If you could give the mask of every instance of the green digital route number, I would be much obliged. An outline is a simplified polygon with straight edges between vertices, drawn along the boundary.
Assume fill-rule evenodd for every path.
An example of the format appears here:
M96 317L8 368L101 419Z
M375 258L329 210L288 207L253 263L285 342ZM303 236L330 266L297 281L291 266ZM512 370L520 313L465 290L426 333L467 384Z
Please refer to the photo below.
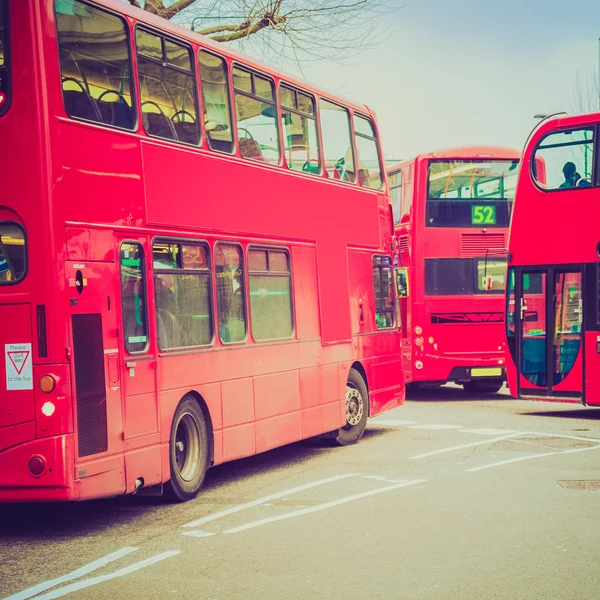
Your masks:
M489 205L477 206L472 206L472 224L481 225L496 225L496 207Z

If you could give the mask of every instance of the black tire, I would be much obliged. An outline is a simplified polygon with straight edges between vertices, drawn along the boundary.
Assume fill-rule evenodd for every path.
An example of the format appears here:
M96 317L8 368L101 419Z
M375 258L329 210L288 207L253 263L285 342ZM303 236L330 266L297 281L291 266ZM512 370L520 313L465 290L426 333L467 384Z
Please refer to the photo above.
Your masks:
M473 380L463 383L463 387L466 392L471 393L497 393L502 387L504 382L502 380L492 379L487 380Z
M346 425L338 430L335 440L338 445L345 446L354 444L358 442L362 436L365 430L368 416L369 406L369 397L367 387L360 373L354 369L350 369L346 389L346 411L347 421Z
M171 478L165 485L165 496L168 500L179 502L190 500L197 496L204 480L208 466L208 438L206 422L202 410L194 398L186 395L180 402L175 412L171 428L169 453Z

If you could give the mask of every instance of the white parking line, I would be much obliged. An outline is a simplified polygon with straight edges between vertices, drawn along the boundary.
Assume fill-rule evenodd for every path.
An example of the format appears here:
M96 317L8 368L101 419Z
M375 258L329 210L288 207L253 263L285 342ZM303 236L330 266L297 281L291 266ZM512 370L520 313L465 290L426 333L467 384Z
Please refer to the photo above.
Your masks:
M350 473L320 480L292 488L263 497L256 500L221 511L183 525L181 527L189 528L193 528L218 519L265 503L271 500L280 498L322 485L358 475L357 473Z
M470 433L480 435L492 435L490 436L512 433L518 433L514 430L501 429L487 428L468 428L459 430L465 433Z
M131 565L115 572L74 583L50 592L41 596L36 597L35 600L52 600L64 596L73 592L93 586L103 582L127 575L144 568L176 555L180 554L180 551L167 551Z
M409 427L410 429L427 430L446 430L461 429L464 427L461 425L439 424L421 424L413 425Z
M446 448L409 457L412 460L416 460L436 455L455 451L471 447L496 443L496 442L524 435L519 432L513 432L508 434L490 439L481 440L477 442L470 443Z
M396 420L374 419L369 421L369 425L372 425L386 427L398 427L414 425L419 423L414 421Z
M5 598L5 600L25 600L43 592L51 588L84 576L128 554L137 550L137 548L131 547L125 547L113 553L112 553L83 566L72 572L48 581L36 585L27 589Z
M600 445L591 447L572 449L568 450L544 453L519 457L482 466L464 470L467 472L475 472L491 468L502 466L507 464L551 456L576 453L600 449Z
M406 482L399 483L381 488L341 498L319 505L268 518L262 519L237 527L226 530L222 533L229 534L236 533L278 521L297 517L327 509L336 506L364 498L401 488L417 484L426 482L425 478Z

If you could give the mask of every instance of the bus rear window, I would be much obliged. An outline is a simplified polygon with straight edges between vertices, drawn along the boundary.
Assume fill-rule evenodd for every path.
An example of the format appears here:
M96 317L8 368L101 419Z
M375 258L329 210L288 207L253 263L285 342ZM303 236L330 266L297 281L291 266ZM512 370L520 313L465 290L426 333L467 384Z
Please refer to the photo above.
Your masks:
M428 192L426 212L426 227L508 227L509 223L511 206L516 186L519 161L466 160L436 161L429 162Z
M8 222L0 222L0 285L8 285L16 283L24 278L26 270L26 244L24 231L18 223Z
M9 75L8 68L9 64L8 39L8 0L0 0L0 115L8 108L9 102L9 95L8 82Z

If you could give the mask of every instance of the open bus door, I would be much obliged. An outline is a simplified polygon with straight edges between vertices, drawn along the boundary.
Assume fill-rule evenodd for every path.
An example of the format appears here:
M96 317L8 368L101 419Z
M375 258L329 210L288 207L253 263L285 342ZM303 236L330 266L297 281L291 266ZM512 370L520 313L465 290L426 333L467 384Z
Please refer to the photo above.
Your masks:
M509 301L514 322L518 391L519 396L553 397L559 399L583 400L583 326L582 271L580 267L559 266L546 268L516 268Z

